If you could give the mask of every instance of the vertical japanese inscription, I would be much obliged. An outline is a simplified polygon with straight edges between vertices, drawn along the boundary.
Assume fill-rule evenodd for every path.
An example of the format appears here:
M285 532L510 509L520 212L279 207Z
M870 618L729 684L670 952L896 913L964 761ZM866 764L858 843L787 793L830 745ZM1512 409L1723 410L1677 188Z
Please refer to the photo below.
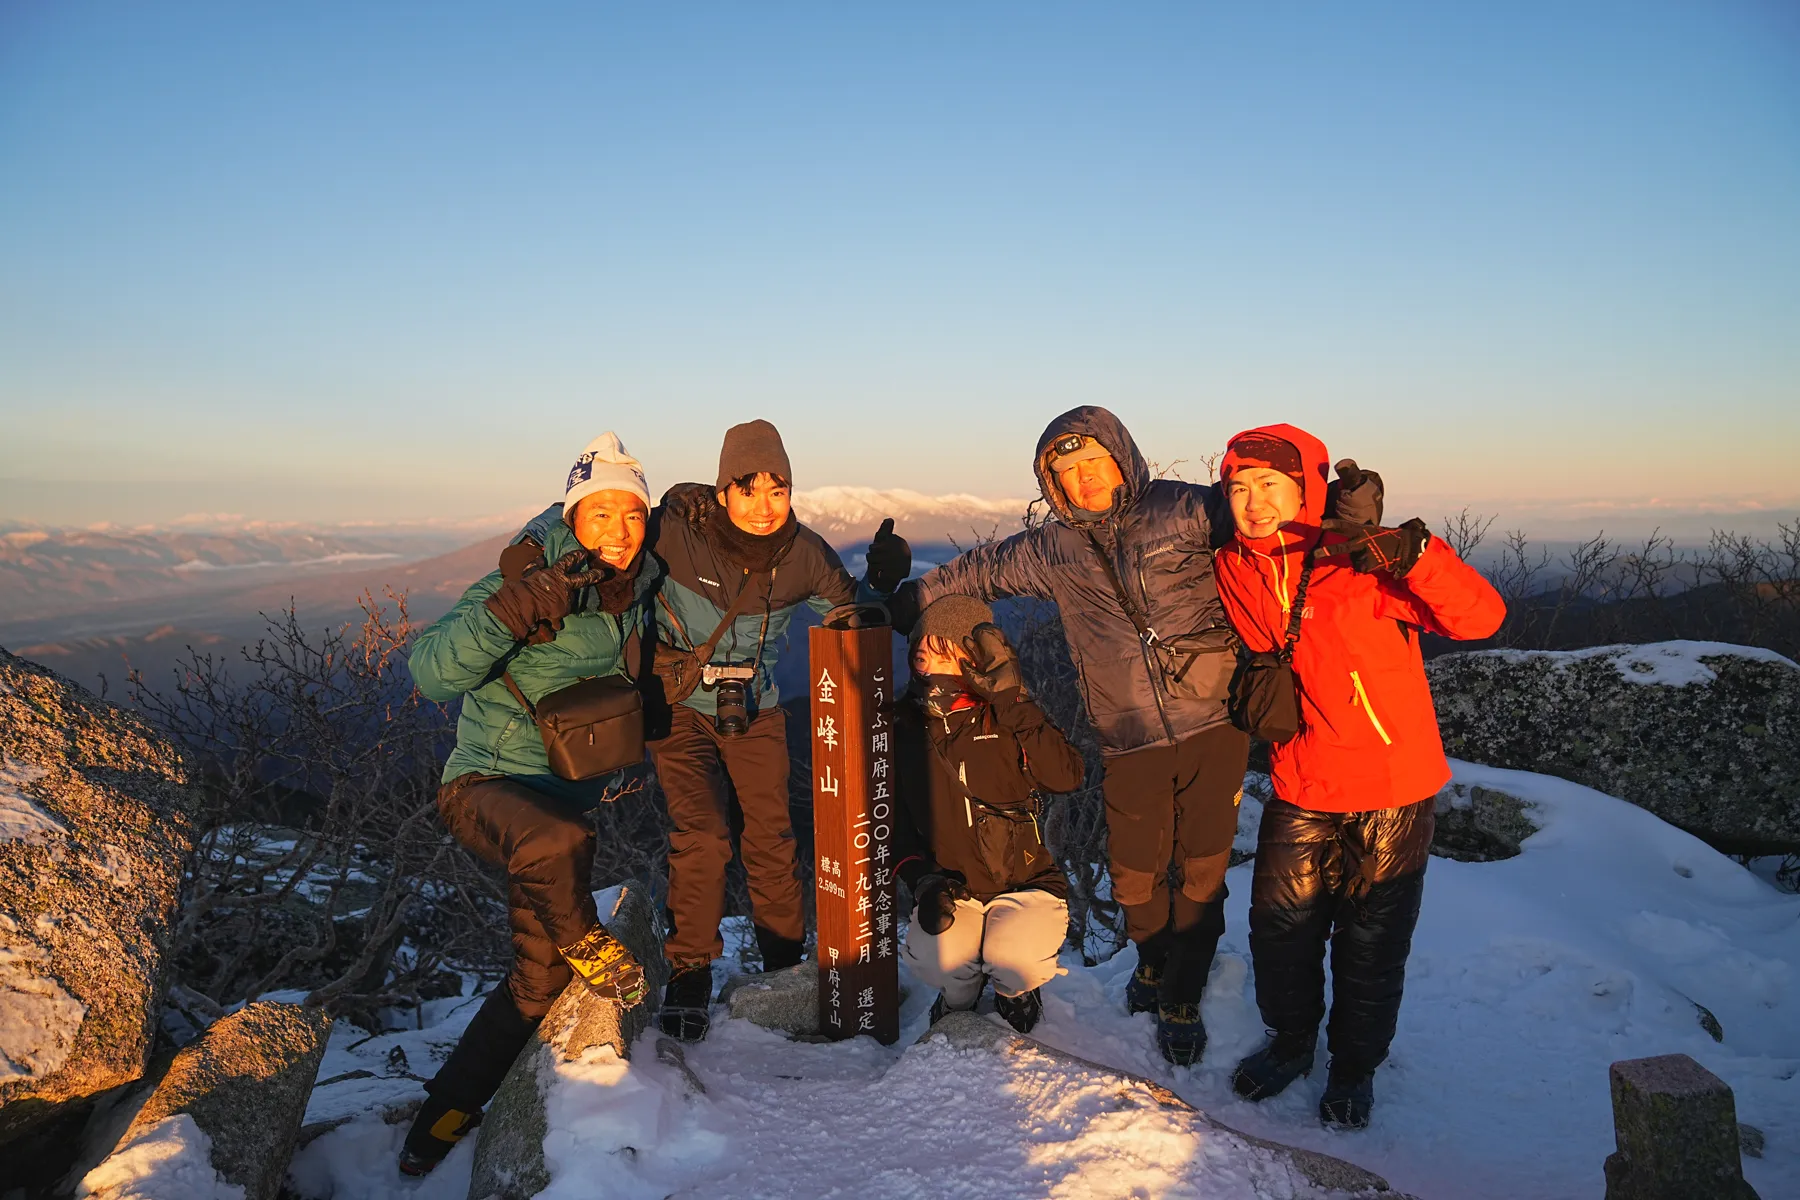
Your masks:
M811 710L821 1031L841 1039L867 1033L888 1044L898 1038L898 1000L893 871L892 656L890 629L835 630L817 627L810 631Z

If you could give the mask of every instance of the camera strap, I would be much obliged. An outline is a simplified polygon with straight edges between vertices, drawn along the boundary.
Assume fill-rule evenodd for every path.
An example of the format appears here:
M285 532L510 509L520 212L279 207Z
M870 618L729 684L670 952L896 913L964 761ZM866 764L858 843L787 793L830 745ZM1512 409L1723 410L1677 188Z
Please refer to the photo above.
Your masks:
M709 661L714 650L727 629L747 610L748 603L753 594L760 589L758 581L760 576L766 576L770 589L773 585L773 572L746 572L744 583L720 622L702 647L693 648L693 640L664 596L658 591L658 602L662 605L677 633L695 650L700 661ZM766 635L767 622L765 614L764 630Z

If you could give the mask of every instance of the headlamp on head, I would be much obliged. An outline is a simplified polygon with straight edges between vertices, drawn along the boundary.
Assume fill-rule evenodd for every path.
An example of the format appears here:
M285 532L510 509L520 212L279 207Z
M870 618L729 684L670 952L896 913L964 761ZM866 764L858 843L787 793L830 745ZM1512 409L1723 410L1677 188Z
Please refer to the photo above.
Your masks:
M1050 446L1048 465L1053 472L1061 472L1082 461L1110 457L1110 452L1095 439L1078 433L1070 433L1057 438Z

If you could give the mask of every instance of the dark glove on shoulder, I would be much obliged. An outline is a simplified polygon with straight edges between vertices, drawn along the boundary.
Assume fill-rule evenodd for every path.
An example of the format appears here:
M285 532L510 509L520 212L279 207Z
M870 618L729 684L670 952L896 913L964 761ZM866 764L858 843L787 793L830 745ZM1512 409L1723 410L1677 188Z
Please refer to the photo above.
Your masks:
M907 580L895 589L887 602L893 629L902 636L909 636L917 622L922 608L919 597L920 586L917 580Z
M1334 465L1339 479L1328 484L1325 512L1325 518L1374 526L1380 525L1383 514L1384 486L1379 472L1361 470L1353 459L1345 458Z
M718 504L715 490L702 483L680 483L667 490L662 499L661 506L666 516L682 521L697 528L703 526L712 511Z
M553 565L527 566L518 578L505 580L497 591L485 600L484 605L518 641L538 640L539 625L546 625L553 631L561 629L563 620L571 613L580 589L601 582L611 574L610 568L594 567L587 549L569 551Z
M998 626L988 621L975 625L970 636L963 638L962 643L970 658L963 665L963 676L972 691L988 701L1003 697L1024 697L1025 683L1017 652Z
M884 595L889 595L911 574L912 558L909 543L894 532L894 519L888 518L881 523L867 550L865 580L872 589Z
M959 877L936 873L921 877L915 890L916 905L914 919L925 933L936 936L941 934L953 924L956 900L969 898L970 894L964 881Z
M1421 519L1415 518L1394 529L1342 520L1325 520L1322 525L1326 531L1342 534L1348 539L1345 543L1321 546L1317 554L1322 560L1348 555L1354 572L1365 574L1385 571L1396 579L1404 579L1430 542L1430 530Z

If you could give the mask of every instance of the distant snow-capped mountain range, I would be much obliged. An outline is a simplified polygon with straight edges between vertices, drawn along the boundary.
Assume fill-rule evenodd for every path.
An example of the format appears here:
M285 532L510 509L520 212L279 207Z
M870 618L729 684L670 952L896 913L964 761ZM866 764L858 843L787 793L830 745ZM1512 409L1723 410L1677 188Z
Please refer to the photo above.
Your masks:
M986 498L965 494L929 495L905 489L881 489L847 485L798 490L792 495L796 517L834 543L869 537L884 518L892 517L900 534L920 542L971 541L975 537L998 533L1001 537L1017 530L1030 502L1023 498Z

